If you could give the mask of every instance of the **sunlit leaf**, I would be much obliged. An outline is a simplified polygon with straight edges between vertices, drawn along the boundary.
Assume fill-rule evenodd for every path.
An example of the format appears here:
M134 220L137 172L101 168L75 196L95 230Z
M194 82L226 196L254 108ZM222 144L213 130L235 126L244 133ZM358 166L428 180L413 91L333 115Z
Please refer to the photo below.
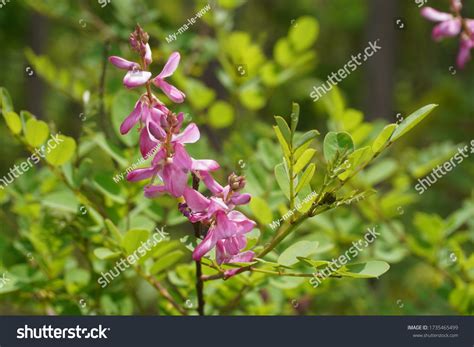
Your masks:
M278 263L285 266L292 266L298 262L298 257L307 257L315 253L319 245L319 243L315 241L299 241L292 245L282 252L278 259Z
M395 130L392 135L390 139L391 143L395 141L412 129L431 113L432 110L438 106L437 104L429 104L419 109L408 116Z
M249 204L253 214L258 221L262 224L267 224L271 223L273 219L273 215L271 210L267 202L263 199L257 196L253 196Z
M25 132L25 136L27 141L30 146L35 147L39 146L45 142L49 135L49 130L48 125L44 122L33 118L26 121Z
M57 139L57 141L54 140L51 142L56 144L56 148L46 147L46 159L51 165L55 166L59 166L64 164L71 160L75 152L76 148L76 143L73 138L62 135L57 135L57 134L53 136L53 139Z
M389 141L394 131L397 127L397 124L390 124L386 126L385 126L381 132L379 134L374 141L372 145L372 151L375 153L381 152L382 150L386 145Z

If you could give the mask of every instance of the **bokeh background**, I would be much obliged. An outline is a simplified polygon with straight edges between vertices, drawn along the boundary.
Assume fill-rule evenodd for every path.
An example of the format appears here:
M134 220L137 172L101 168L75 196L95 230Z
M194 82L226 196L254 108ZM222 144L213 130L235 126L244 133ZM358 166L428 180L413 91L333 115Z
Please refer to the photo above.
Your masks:
M5 272L12 280L0 290L0 314L176 314L171 307L158 296L146 280L129 270L104 290L96 284L97 276L113 266L113 260L97 256L96 248L107 245L106 227L100 217L103 213L123 231L134 227L150 231L163 224L171 234L170 249L177 248L180 256L153 276L166 283L172 295L191 310L196 301L193 289L193 265L182 240L191 230L176 210L173 202L165 198L144 202L139 184L114 183L111 178L138 159L137 134L121 138L117 130L122 119L129 113L138 94L124 89L121 83L124 74L105 61L110 54L134 58L128 47L128 36L137 22L150 34L156 74L171 52L180 51L182 58L178 71L170 80L188 95L184 104L174 107L200 126L203 139L189 150L198 158L215 158L223 165L219 178L223 181L229 171L247 175L248 189L258 201L246 210L260 224L255 239L270 240L272 232L267 223L285 213L284 201L273 176L273 168L281 156L272 128L274 114L289 117L292 101L301 104L300 130L318 129L322 135L314 146L320 149L323 136L328 130L346 130L352 134L357 147L369 142L386 123L392 123L427 103L440 104L433 114L353 182L354 187L374 188L379 192L365 201L319 216L306 224L278 250L298 240L319 240L321 247L318 257L325 260L342 253L372 225L380 225L384 235L360 257L383 259L392 265L389 271L378 280L328 280L315 290L303 279L272 278L261 276L206 284L207 314L302 314L309 315L332 314L472 314L474 310L474 208L472 155L420 196L414 189L415 182L474 139L474 61L461 71L454 65L459 44L456 38L437 43L431 41L432 24L421 17L417 1L347 0L233 0L201 1L129 0L95 1L11 0L0 7L0 85L10 92L15 111L26 110L49 125L51 133L60 132L75 139L78 150L71 161L59 168L38 164L0 193L0 275ZM318 85L376 38L383 48L316 103L309 96L312 87ZM0 177L30 155L2 120L0 127ZM103 209L82 214L84 201L61 180L85 166L81 181L71 185ZM175 32L209 2L212 9L169 44L165 37ZM474 3L465 0L464 15L474 18ZM429 1L429 6L448 11L448 1ZM311 182L315 188L321 183L323 169ZM170 251L164 248L155 254L157 259Z

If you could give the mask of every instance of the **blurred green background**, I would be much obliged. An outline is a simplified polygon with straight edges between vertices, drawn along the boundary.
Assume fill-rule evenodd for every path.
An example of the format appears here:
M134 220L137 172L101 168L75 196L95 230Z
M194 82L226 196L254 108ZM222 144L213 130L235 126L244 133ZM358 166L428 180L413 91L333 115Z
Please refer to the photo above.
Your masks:
M459 43L456 38L437 43L431 41L432 24L421 17L416 1L310 0L210 0L211 10L169 44L166 39L206 5L208 1L113 0L104 7L97 1L12 0L0 8L0 85L8 90L17 113L25 109L48 124L51 130L74 138L79 149L72 162L52 173L41 163L0 193L0 272L10 273L16 287L0 289L0 314L176 314L171 306L159 299L147 283L131 271L102 291L95 282L100 273L113 266L113 262L95 257L94 249L106 243L101 218L82 217L79 209L85 203L73 195L56 175L61 171L66 177L88 159L92 165L77 188L94 201L121 230L133 228L151 229L165 224L175 241L189 233L189 228L175 210L172 200L164 198L145 203L139 184L113 183L110 178L138 159L137 134L121 137L117 131L121 121L131 110L138 93L123 90L123 74L105 61L110 54L134 58L128 47L128 36L137 22L149 33L154 59L153 73L158 73L171 52L180 51L182 60L171 81L187 94L186 101L172 110L185 112L187 120L200 124L202 140L188 150L199 158L214 158L221 163L220 180L232 171L247 175L248 191L265 203L251 206L245 211L258 221L261 240L271 239L269 222L286 211L273 175L273 167L281 158L271 126L275 115L289 116L292 101L301 104L300 130L318 129L323 135L330 130L350 131L358 147L368 142L386 123L392 123L427 103L440 104L434 113L357 179L354 187L375 188L379 193L360 203L322 215L305 224L286 244L302 239L317 240L328 247L319 254L325 260L342 253L373 224L379 224L385 236L363 255L390 262L390 271L377 280L328 280L315 290L307 282L255 276L206 285L209 314L472 314L474 310L474 200L473 189L474 165L471 156L420 196L413 190L417 179L430 173L431 169L449 159L459 147L474 139L474 61L463 71L454 67ZM318 85L376 38L383 48L317 103L309 97L312 87ZM178 301L195 302L190 254L183 248L183 257L158 274ZM0 176L30 155L3 122L0 126ZM448 11L448 1L429 1L431 7ZM474 18L474 4L466 2L463 13ZM322 175L311 182L318 187Z

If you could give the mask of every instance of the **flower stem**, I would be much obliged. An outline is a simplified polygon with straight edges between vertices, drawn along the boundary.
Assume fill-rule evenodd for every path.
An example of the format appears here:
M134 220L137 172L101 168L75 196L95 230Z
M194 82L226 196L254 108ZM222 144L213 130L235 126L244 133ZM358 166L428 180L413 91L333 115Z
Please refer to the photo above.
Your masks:
M196 289L198 301L198 311L199 315L203 316L205 315L204 310L205 302L203 292L204 286L204 282L202 278L202 266L200 260L195 260L196 270ZM201 230L201 223L199 222L193 224L194 231L196 239L200 238ZM193 189L198 190L199 188L199 179L193 172L192 176L193 182Z

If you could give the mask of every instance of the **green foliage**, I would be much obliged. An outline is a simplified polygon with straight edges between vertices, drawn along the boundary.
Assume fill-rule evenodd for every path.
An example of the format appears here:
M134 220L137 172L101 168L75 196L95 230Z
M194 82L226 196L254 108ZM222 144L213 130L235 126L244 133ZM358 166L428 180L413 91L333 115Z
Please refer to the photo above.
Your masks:
M0 277L5 272L11 281L0 287L1 312L7 314L181 314L156 288L157 282L166 288L176 303L190 314L196 314L196 268L190 254L198 242L193 230L176 208L177 201L169 198L144 199L141 185L112 180L137 161L138 131L120 137L119 126L132 109L140 94L122 90L123 71L114 70L106 61L107 54L132 58L127 42L130 30L138 21L150 34L157 74L172 50L181 52L181 64L170 81L186 93L186 102L176 107L201 128L201 141L190 149L192 157L215 158L225 169L213 174L223 184L223 171L233 171L247 178L246 191L252 194L251 204L241 208L259 224L247 237L247 248L259 256L254 262L220 265L203 258L203 276L216 276L232 268L253 268L230 278L205 281L206 315L345 314L381 314L470 314L474 313L473 265L474 202L472 196L472 162L466 160L421 195L413 191L417 181L451 158L467 143L471 128L472 89L458 70L457 76L433 68L444 58L428 49L415 52L425 56L423 69L411 69L412 59L401 59L396 67L406 72L395 79L394 107L401 111L434 100L441 105L430 123L427 117L436 105L424 106L396 125L389 114L376 114L377 120L366 120L363 112L348 105L366 105L363 98L368 92L359 69L344 81L344 91L335 86L315 104L307 97L311 88L330 71L335 71L358 49L368 7L352 1L328 2L322 6L297 1L294 9L307 15L296 19L281 3L271 7L242 0L218 0L203 18L171 44L163 40L167 33L174 32L205 3L186 9L178 2L120 0L98 12L88 5L29 0L16 7L5 7L4 19L2 84L9 88L16 105L35 105L34 114L16 109L6 88L0 88L0 107L2 114L2 179L14 165L19 166L56 133L65 141L34 163L11 184L1 188ZM370 225L379 225L380 237L314 289L309 282L313 275L327 269L331 260L345 253ZM103 289L96 280L152 236L152 230L165 226L169 234ZM28 21L16 20L33 12L42 14L54 36L37 56L29 47ZM416 46L405 39L403 53L411 56ZM41 94L31 94L34 78L42 82ZM25 58L35 76L25 74ZM289 100L298 100L292 106L290 115L287 110ZM400 298L406 304L402 310L396 303ZM262 253L276 239L275 248ZM278 115L272 132L273 113ZM168 99L162 94L159 99L168 104Z

